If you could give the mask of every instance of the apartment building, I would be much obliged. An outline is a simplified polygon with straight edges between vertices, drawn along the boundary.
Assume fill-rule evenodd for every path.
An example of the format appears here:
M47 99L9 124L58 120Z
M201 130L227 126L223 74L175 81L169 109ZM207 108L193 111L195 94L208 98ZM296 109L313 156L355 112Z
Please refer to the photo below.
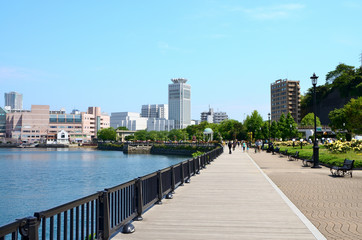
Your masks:
M300 86L299 81L293 81L286 79L280 79L275 81L275 82L271 84L271 121L279 121L281 114L287 115L290 112L296 123L300 123L300 104L301 100L300 95Z
M209 123L219 123L223 121L228 119L228 114L227 116L226 112L214 112L213 108L209 108L209 111L207 112L202 112L201 115L201 122L206 121Z

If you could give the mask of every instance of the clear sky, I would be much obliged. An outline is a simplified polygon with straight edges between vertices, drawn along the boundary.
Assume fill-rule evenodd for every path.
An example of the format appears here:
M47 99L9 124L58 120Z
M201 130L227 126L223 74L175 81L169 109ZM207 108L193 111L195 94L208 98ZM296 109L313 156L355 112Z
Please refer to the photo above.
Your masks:
M4 105L4 93L14 91L22 93L24 108L29 109L32 104L48 104L53 111L63 107L69 112L75 108L85 112L88 106L98 106L107 113L123 111L140 112L141 104L160 104L168 102L168 87L171 78L187 78L192 90L192 119L200 119L200 112L208 110L209 105L217 111L226 111L230 118L240 120L256 109L266 120L270 107L270 84L280 78L300 81L302 94L311 86L310 76L315 72L319 77L319 83L324 83L326 73L341 63L359 67L362 47L362 0L328 0L289 1L279 0L238 1L234 0L134 1L107 0L101 1L8 1L0 1L0 106Z

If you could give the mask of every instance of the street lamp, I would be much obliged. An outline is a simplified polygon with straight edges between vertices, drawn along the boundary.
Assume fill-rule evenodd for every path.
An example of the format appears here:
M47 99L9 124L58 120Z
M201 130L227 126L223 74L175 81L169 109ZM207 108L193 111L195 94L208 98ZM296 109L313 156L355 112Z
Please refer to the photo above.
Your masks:
M312 80L313 90L314 88L313 99L313 103L314 121L314 137L313 156L313 164L312 168L321 168L319 165L319 148L316 136L317 132L316 115L316 87L318 76L314 75L316 74L314 72L312 77L309 78Z
M270 134L271 136L270 131L271 128L270 121L271 123L270 119L271 115L269 112L268 114L269 128L269 132L268 130L269 134L269 138L268 143L270 143Z

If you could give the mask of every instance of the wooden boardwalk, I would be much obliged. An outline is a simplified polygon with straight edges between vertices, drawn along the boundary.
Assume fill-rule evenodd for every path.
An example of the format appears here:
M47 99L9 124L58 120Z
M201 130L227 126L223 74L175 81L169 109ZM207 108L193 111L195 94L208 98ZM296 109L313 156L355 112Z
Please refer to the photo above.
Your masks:
M243 153L238 149L230 155L227 151L216 159L211 165L207 165L207 169L201 171L201 174L191 178L191 183L176 189L173 199L169 200L164 199L162 205L156 205L143 215L143 221L133 223L137 230L132 234L117 234L113 239L129 240L134 239L188 239L192 240L201 239L289 239L325 239L320 233L289 201L259 168L247 153Z

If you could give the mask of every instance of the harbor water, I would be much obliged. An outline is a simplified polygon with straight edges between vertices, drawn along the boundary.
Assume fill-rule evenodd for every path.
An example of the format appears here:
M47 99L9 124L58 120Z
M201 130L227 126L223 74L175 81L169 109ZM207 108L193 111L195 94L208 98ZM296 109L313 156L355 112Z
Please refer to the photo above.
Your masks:
M0 226L4 225L13 221L18 218L32 216L34 212L43 211L94 193L103 189L115 186L133 179L178 163L188 158L186 157L143 154L125 154L119 151L99 151L92 149L63 149L24 149L14 148L0 149Z

